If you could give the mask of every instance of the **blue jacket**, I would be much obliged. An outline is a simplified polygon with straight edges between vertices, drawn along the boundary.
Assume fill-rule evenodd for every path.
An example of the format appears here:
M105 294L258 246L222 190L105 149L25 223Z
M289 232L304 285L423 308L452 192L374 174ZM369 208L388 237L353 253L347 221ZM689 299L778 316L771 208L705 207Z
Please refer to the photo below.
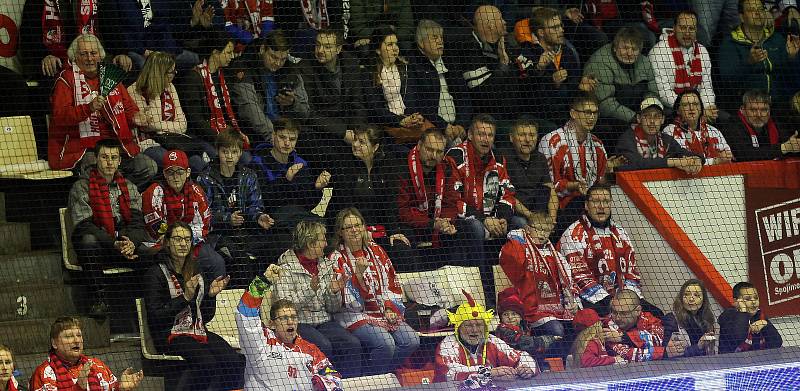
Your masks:
M223 187L218 162L212 162L197 178L196 182L204 188L206 197L209 202L212 213L212 225L215 231L232 229L230 222L232 212L239 209L245 217L245 227L252 228L257 227L257 218L265 212L257 174L253 169L243 166L238 166L235 174L238 178L238 194L232 197L232 194L228 194Z
M317 205L322 195L322 191L315 188L315 178L307 161L302 158L295 152L290 153L288 163L282 163L275 160L270 153L272 145L268 143L257 144L253 151L253 158L250 164L264 176L261 184L266 210L272 213L281 206L293 205L301 207L304 211L309 211ZM288 168L297 163L305 165L295 176L292 181L287 180L286 175Z

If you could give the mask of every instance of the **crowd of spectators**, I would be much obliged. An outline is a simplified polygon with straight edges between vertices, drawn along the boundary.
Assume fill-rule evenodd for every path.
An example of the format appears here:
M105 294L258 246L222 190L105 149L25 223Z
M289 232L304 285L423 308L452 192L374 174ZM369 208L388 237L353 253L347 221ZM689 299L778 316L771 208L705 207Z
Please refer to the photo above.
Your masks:
M781 336L759 309L758 293L747 282L734 286L734 306L715 319L702 281L686 281L668 314L646 300L632 237L612 216L610 183L616 171L673 168L693 176L709 165L800 155L800 137L792 128L800 117L798 8L767 9L761 0L722 1L700 0L685 4L593 0L590 7L524 1L455 5L450 1L369 0L272 2L265 0L236 0L208 3L197 0L192 7L165 2L93 2L76 10L58 1L26 5L25 15L42 15L43 22L20 33L25 73L48 77L52 88L47 158L52 169L75 171L79 177L69 194L69 211L76 226L72 239L91 286L91 316L108 316L102 269L114 266L133 267L145 283L129 288L144 300L157 350L185 357L194 373L180 389L291 388L337 389L342 378L396 371L417 349L421 340L407 321L398 272L431 270L446 265L479 267L486 299L485 307L472 298L449 314L455 333L441 342L435 357L436 380L487 382L486 378L527 378L538 374L547 358L572 358L581 367L779 347ZM83 356L79 321L69 318L53 324L51 357L31 378L31 390L67 381L120 383L114 389L135 389L143 374L126 371L118 381L100 361ZM217 294L227 287L246 288L236 315L244 358L205 326L214 316ZM500 264L514 287L496 293L492 266ZM495 336L489 332L493 306L501 320ZM273 305L261 312L261 300L271 288ZM126 71L129 78L111 79L116 67ZM324 215L312 212L321 201L327 205Z

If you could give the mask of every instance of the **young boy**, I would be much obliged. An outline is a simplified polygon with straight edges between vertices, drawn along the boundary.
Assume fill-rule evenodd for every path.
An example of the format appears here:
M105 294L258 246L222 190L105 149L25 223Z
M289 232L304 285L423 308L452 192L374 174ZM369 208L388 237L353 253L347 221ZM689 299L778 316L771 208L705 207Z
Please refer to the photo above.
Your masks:
M527 225L523 229L511 231L508 235L508 240L500 252L500 264L513 285L518 289L524 311L522 315L538 335L551 335L565 337L564 323L569 323L577 306L575 299L576 293L572 282L571 269L565 258L557 251L548 238L554 226L552 221L544 211L531 212Z
M244 140L238 131L227 129L216 136L216 145L218 159L207 166L197 179L197 183L203 187L212 212L212 231L209 235L210 243L215 243L219 252L234 261L229 263L233 286L242 287L246 286L256 271L265 268L268 262L264 252L267 240L265 234L275 222L264 210L257 172L238 163L243 153Z
M498 304L497 308L500 315L500 323L495 331L495 335L499 337L513 348L519 350L527 352L537 358L542 358L544 353L556 340L560 340L561 336L546 335L536 336L532 336L527 322L523 321L522 314L524 313L523 304L519 297L519 292L516 288L512 287L504 290L498 295Z
M782 346L782 338L778 331L760 309L759 295L753 285L747 282L740 282L733 287L734 307L726 309L720 316L718 320L720 327L719 353L726 353L777 348Z
M274 258L276 258L291 245L291 233L298 222L303 220L320 219L310 211L319 203L324 189L329 183L331 175L328 171L322 171L315 177L307 161L298 155L296 150L300 129L298 124L288 119L279 119L274 122L274 130L272 134L272 143L259 144L254 150L253 165L263 176L262 189L266 210L274 217L276 226L273 233Z

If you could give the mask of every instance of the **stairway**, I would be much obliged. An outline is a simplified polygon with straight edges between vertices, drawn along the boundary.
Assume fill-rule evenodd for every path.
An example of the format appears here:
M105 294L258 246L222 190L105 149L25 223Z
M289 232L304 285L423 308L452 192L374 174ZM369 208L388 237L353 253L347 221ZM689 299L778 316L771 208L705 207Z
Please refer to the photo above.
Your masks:
M5 193L0 193L0 271L0 343L7 345L18 355L33 353L45 354L50 346L49 329L53 321L60 316L77 314L70 288L64 285L61 255L60 250L31 251L30 223L6 222L5 203ZM83 327L84 342L86 349L109 347L110 335L108 321L100 322L88 318L80 317Z

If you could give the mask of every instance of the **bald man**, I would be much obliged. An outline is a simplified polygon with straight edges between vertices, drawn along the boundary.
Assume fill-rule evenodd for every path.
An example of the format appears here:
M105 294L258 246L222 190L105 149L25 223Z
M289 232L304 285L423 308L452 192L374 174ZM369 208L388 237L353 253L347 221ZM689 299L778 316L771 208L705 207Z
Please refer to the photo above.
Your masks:
M648 312L643 312L641 302L637 293L629 289L623 289L618 292L611 301L611 313L604 321L605 342L607 350L615 356L619 356L628 361L645 361L660 360L669 356L677 356L682 355L685 347L677 340L668 344L664 341L664 327L657 317Z
M458 71L466 82L468 89L468 94L474 109L475 113L489 114L501 119L509 119L510 111L515 102L513 98L517 95L512 89L515 85L515 75L509 67L511 60L517 55L510 55L507 50L505 40L507 33L507 27L500 10L496 6L485 5L477 8L474 14L472 30L468 30L452 36L460 40L452 45L455 57L460 59Z

